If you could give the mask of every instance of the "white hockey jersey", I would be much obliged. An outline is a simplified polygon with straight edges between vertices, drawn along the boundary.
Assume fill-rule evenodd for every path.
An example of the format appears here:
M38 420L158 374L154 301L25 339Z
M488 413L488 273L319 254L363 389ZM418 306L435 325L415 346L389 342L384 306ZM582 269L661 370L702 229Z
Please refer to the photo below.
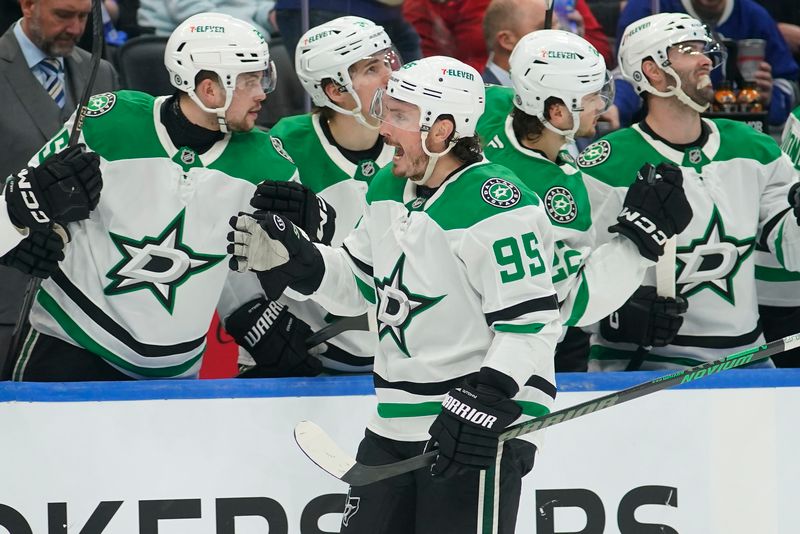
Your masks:
M43 282L29 320L36 330L90 350L121 371L136 378L190 377L197 375L206 343L206 334L227 276L231 275L226 252L229 217L253 209L248 205L258 183L265 179L287 180L296 176L294 165L276 152L267 135L259 131L228 134L202 155L188 148L174 146L160 120L160 108L167 97L154 98L139 92L122 91L92 96L80 140L99 155L104 184L100 202L88 220L68 225L72 240L66 247L60 272ZM71 121L34 158L34 164L66 146Z
M27 235L27 230L23 233L18 230L11 222L7 209L5 197L0 194L0 256L4 255L19 244Z
M561 328L550 268L553 257L552 229L536 196L524 188L509 169L485 161L460 168L430 198L418 197L413 182L393 176L390 165L379 172L370 184L364 218L340 248L320 247L327 268L319 289L311 297L333 313L356 316L372 305L376 310L380 339L375 357L374 380L378 401L377 412L368 428L388 438L404 441L423 441L446 393L484 365L513 378L521 389L514 399L523 407L523 420L549 413L556 394L553 359L554 348Z
M319 112L282 118L271 130L270 134L297 165L300 181L336 209L336 230L331 245L339 247L363 214L368 185L379 169L390 162L394 152L393 148L385 144L377 160L365 159L356 164L348 160L337 147L328 141L322 129ZM318 355L325 368L340 371L357 371L370 372L378 339L374 332L349 331L338 335L328 342L344 350L348 354L334 353L323 353ZM283 297L293 314L305 322L315 331L323 327L335 318L313 301L298 301Z
M619 213L627 187L642 164L669 161L679 166L683 174L685 191L693 210L693 217L687 229L677 236L676 278L677 292L688 300L688 311L672 345L650 349L642 369L691 367L764 342L758 320L753 250L757 241L774 253L784 267L800 271L800 231L793 215L788 212L787 192L795 177L795 171L789 159L771 137L757 132L745 124L722 119L702 120L708 136L701 145L678 150L644 132L638 125L615 132L587 147L577 161L581 168L608 186L609 213ZM611 343L594 334L592 341L589 370L622 370L636 350L636 346ZM645 279L646 284L655 285L655 268L650 268Z
M646 270L653 262L641 256L635 244L626 237L617 236L601 246L598 242L590 198L598 187L593 178L583 175L567 149L562 150L556 163L552 162L539 152L522 146L513 131L511 117L513 89L489 85L486 90L486 111L479 120L477 131L486 144L484 148L487 159L513 170L520 180L541 198L546 212L553 226L555 245L553 272L553 282L558 294L562 319L566 326L589 326L618 309L641 284Z
M755 253L758 302L762 305L780 307L800 307L800 273L789 271L782 268L775 255L757 245ZM790 114L783 130L781 148L789 157L797 170L800 170L800 106Z

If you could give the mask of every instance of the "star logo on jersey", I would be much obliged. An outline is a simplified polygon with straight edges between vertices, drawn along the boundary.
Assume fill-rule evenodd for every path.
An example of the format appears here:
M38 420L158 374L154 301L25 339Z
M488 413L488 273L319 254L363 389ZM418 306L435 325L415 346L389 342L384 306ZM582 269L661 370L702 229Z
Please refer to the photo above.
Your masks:
M412 293L403 283L403 274L405 259L404 253L398 260L390 276L382 281L375 279L378 301L378 310L377 317L379 338L389 335L404 354L410 357L406 344L405 332L414 317L438 303L445 296L433 297L427 297Z
M171 314L174 307L177 288L194 275L204 271L218 264L226 255L197 254L183 242L183 231L185 210L182 210L157 237L146 236L140 240L109 233L114 244L123 257L106 275L112 282L104 288L105 295L115 295L141 290L149 290L163 307Z
M726 233L723 221L715 205L708 227L703 237L695 240L687 247L677 247L677 269L676 282L683 297L688 297L707 288L734 305L735 299L733 281L742 263L750 254L754 248L755 238L738 239Z
M91 97L88 101L86 107L86 115L90 117L96 117L104 114L111 110L115 104L116 100L116 94L109 92L106 93L98 94Z
M485 181L481 189L481 194L484 201L494 206L502 208L507 208L512 207L518 203L521 197L520 191L517 186L510 182L501 178L495 177Z
M592 167L601 164L609 158L611 153L611 144L606 140L600 140L588 146L579 156L577 162L580 167Z
M562 224L566 224L573 221L577 216L577 206L573 196L569 190L563 187L556 186L549 189L545 195L544 202L546 210L551 219Z

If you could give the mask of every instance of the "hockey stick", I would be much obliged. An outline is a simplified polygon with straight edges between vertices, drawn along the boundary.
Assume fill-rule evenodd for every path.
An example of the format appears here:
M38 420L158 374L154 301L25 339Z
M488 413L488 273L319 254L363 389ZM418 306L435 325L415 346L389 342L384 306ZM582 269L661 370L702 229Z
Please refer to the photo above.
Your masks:
M77 144L88 109L88 101L92 95L92 91L101 60L104 41L101 0L92 0L92 26L93 38L91 55L91 71L77 108L78 112L69 137L68 146L71 147ZM41 282L40 278L33 277L28 283L19 316L14 328L6 356L4 374L3 378L9 378L8 367L16 356L21 352L24 335L33 303Z
M552 23L554 4L555 0L546 0L547 7L546 8L544 23L544 29L552 29Z
M795 334L760 346L744 350L720 359L666 375L638 385L575 405L510 427L500 435L499 440L506 441L531 432L542 429L642 397L673 386L696 381L716 373L739 367L800 346L800 334ZM296 442L310 460L333 476L353 486L362 486L428 466L434 464L438 451L434 450L396 463L374 466L361 464L340 449L324 431L312 422L302 421L296 425L294 432Z
M371 330L367 313L354 317L342 317L322 328L307 338L306 345L310 348L319 345L345 331L367 331Z

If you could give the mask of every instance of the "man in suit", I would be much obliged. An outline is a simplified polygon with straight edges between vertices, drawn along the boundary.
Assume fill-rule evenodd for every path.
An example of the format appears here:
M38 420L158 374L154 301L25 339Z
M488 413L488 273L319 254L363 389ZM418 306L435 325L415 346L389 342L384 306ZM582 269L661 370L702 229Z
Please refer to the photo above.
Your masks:
M0 116L0 135L6 147L0 162L0 177L5 177L13 172L25 167L31 156L45 144L62 126L74 111L87 83L91 68L91 55L74 45L84 32L92 0L20 0L23 16L0 37L0 100L4 106L4 112ZM5 358L13 329L18 317L29 277L12 268L0 267L0 369ZM118 89L117 75L109 62L102 61L93 88L94 94Z
M483 72L482 76L485 83L511 87L511 80L509 74L509 57L516 43L527 33L544 28L544 23L546 8L546 0L492 0L487 9L483 21L483 32L489 53L489 57Z

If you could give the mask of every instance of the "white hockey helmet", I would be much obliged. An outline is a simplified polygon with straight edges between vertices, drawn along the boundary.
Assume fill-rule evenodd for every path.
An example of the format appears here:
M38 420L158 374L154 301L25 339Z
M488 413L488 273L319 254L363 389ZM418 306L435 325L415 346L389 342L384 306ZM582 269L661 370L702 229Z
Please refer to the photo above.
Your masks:
M485 86L480 74L472 67L454 58L443 56L431 56L406 64L392 75L385 90L377 90L370 108L371 115L382 121L404 129L421 131L422 148L430 158L424 177L416 184L423 185L428 180L438 158L448 153L459 139L474 136L477 123L485 108ZM455 126L453 135L448 146L444 151L437 153L430 152L426 143L428 132L436 120L445 115L452 116ZM384 100L392 98L416 106L420 112L417 124L411 124L393 117L384 106Z
M187 19L174 30L167 42L164 59L173 86L189 94L190 98L204 111L216 114L222 131L228 132L224 117L233 97L238 75L244 73L262 73L261 88L266 94L274 90L276 81L276 70L269 53L268 45L262 34L251 24L225 14L208 12L197 14ZM223 107L211 109L205 106L195 92L195 78L200 71L210 71L216 73L226 92L226 99Z
M331 108L341 113L352 115L368 126L372 127L364 118L362 111L370 102L361 102L353 86L353 81L348 70L351 66L364 59L379 56L391 70L397 70L402 64L401 58L383 27L367 19L355 16L343 16L310 29L300 39L296 47L295 64L296 72L302 85L317 106ZM343 88L355 99L356 106L355 110L345 110L330 100L324 91L323 82L328 78Z
M596 94L602 101L598 108L598 114L606 111L613 101L613 81L607 69L602 55L587 41L571 32L549 29L531 32L518 41L511 54L509 61L511 78L515 93L513 104L526 114L537 117L545 127L561 135L572 137L579 128L580 114L584 107L584 97ZM561 130L550 123L545 116L545 102L552 97L561 99L570 111L573 119L573 127L569 130Z
M671 47L684 43L699 42L704 44L703 53L713 61L712 70L724 64L726 56L724 48L711 37L706 26L700 21L684 13L660 13L640 19L627 26L623 33L618 50L618 61L621 73L634 87L638 94L646 92L663 97L676 96L680 101L699 112L705 111L708 106L702 106L693 100L682 90L680 78L671 66L668 54ZM676 80L676 87L669 87L667 91L660 91L652 86L642 70L642 62L647 59L652 59L655 63Z

